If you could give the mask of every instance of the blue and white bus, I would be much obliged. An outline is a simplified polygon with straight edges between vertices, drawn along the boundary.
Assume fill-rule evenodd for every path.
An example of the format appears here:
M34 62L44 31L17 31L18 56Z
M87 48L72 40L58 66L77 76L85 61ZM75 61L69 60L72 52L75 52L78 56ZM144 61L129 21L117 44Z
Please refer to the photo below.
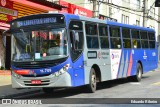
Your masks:
M95 93L96 89L97 82L99 82L121 78L131 77L135 81L139 82L142 78L142 74L157 68L158 66L158 51L156 46L155 33L153 29L118 23L105 20L102 20L69 14L59 14L47 13L45 14L40 14L28 16L16 19L11 22L11 26L10 30L12 34L11 39L11 56L12 78L12 88L21 88L42 87L45 92L52 92L52 88L63 87L73 87L85 85L88 86L88 90Z

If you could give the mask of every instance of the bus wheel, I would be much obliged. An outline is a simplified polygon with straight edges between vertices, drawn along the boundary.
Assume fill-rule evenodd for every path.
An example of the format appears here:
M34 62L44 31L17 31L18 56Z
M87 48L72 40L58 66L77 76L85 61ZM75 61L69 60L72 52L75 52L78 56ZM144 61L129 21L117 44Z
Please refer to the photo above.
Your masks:
M142 68L140 63L138 63L137 67L137 71L135 76L133 76L133 80L136 82L140 82L142 78Z
M88 89L90 93L94 93L96 90L96 74L94 68L91 68L90 74L89 81Z
M43 92L47 94L53 93L53 88L42 88Z

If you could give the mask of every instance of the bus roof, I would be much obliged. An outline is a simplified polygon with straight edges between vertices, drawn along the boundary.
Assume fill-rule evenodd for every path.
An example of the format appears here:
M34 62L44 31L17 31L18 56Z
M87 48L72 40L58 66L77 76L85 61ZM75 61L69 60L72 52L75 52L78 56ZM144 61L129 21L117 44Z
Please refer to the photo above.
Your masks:
M115 26L121 26L122 27L136 29L141 30L145 30L155 32L155 30L150 28L143 27L134 25L124 24L116 22L111 21L107 21L107 24Z
M145 30L153 32L155 32L155 30L150 28L143 27L134 25L124 24L117 22L115 22L107 20L103 20L96 18L91 18L83 16L78 16L80 20L82 20L91 22L95 22L102 23L110 25L122 27L135 29L140 30ZM78 15L76 15L65 13L64 13L65 17L68 18L73 19L78 19L73 17L75 17Z
M129 28L141 30L145 30L153 32L155 32L155 30L154 29L142 27L133 25L125 24L120 23L107 20L103 20L96 18L91 18L83 16L73 15L75 14L63 13L45 13L41 14L37 14L26 16L16 19L10 22L13 22L20 19L25 19L26 17L30 17L38 15L44 15L51 14L49 15L54 14L61 14L65 16L66 20L68 20L69 22L70 19L81 20L92 22L94 22L106 24L116 26Z

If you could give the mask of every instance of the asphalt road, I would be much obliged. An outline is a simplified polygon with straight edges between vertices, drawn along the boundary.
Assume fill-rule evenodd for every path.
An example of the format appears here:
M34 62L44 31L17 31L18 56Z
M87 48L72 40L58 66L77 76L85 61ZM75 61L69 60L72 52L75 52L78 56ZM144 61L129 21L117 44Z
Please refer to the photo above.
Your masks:
M160 71L156 71L152 72L149 72L143 75L142 81L138 83L136 82L131 82L127 80L129 79L121 79L109 81L103 82L98 84L98 87L96 92L94 93L88 93L85 86L81 87L72 88L66 89L57 89L51 94L46 94L41 91L30 95L18 96L15 98L39 99L43 98L44 99L65 98L160 98Z
M79 107L83 106L90 107L90 106L95 107L99 106L103 107L114 107L118 105L116 104L118 103L120 107L133 107L131 106L136 107L134 106L141 107L156 107L160 106L160 75L160 71L153 71L155 72L150 72L143 75L142 81L140 83L132 82L128 81L128 79L121 79L103 82L104 83L99 83L98 86L97 91L94 93L88 93L85 86L81 87L65 89L56 89L53 94L47 94L43 93L43 91L36 92L33 94L29 94L21 96L14 97L20 99L25 100L23 99L32 100L37 100L35 99L42 100L42 104L50 104L52 105L45 105L48 106L48 107L55 106L63 106L67 107L74 106ZM131 99L132 100L136 100L140 101L145 99L143 98L147 98L150 100L156 100L151 98L159 98L158 100L157 100L159 104L134 104L130 104ZM7 105L3 105L3 107L7 107L11 105ZM38 105L34 105L33 107L35 107L40 106ZM125 103L125 100L127 105L121 103ZM27 105L21 105L22 107ZM11 106L16 106L18 105L13 105ZM46 106L44 105L40 105L41 106Z

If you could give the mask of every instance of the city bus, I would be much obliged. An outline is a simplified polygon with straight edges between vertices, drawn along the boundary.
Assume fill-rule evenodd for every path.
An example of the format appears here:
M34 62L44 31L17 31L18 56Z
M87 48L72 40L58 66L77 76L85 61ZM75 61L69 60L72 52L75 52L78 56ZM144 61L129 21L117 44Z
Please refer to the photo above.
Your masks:
M11 31L11 58L12 80L12 87L17 89L22 88L29 88L38 87L42 88L44 92L48 93L52 92L54 88L69 87L86 86L89 92L95 92L96 90L97 83L100 82L122 78L130 77L131 81L141 82L142 74L155 69L158 67L158 51L156 45L155 29L147 28L115 22L93 18L64 13L65 14L51 13L46 13L44 14L39 14L27 16L16 19L11 22L10 33Z

